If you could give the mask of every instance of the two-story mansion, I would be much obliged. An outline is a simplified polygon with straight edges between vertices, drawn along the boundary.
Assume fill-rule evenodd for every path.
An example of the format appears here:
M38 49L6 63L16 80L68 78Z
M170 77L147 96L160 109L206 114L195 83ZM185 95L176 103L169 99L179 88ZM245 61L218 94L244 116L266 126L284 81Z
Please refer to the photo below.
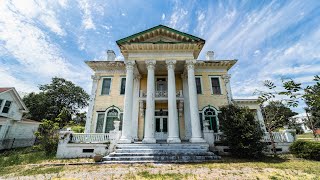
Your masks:
M231 91L229 70L238 60L215 60L212 51L207 52L205 60L196 60L205 43L205 40L162 25L149 29L116 41L124 58L124 62L115 59L114 51L108 51L108 59L101 61L86 61L87 65L94 71L91 99L85 129L86 133L107 133L115 128L113 121L120 120L122 133L119 143L130 143L136 141L142 141L142 143L155 143L161 141L165 141L169 143L179 143L183 140L192 142L205 142L203 130L219 133L219 107L234 102L240 105L248 106L257 113L256 117L261 123L261 128L265 129L263 120L259 106L255 100L233 100Z

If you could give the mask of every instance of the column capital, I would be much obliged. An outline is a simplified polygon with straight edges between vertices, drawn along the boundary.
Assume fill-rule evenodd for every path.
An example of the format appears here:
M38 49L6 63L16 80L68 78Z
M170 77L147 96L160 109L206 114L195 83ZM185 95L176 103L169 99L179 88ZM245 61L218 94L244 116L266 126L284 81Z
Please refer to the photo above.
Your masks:
M100 79L101 77L98 75L92 75L91 78L92 80L96 80L96 81Z
M222 75L221 78L226 82L224 83L228 83L230 81L231 75L229 74L225 74L227 75Z
M176 60L166 60L167 68L168 69L174 69L175 68Z
M150 69L154 69L155 68L156 60L146 60L145 62L147 66L148 71Z
M134 79L140 80L141 79L141 75L140 74L136 74L138 75L135 75Z
M188 60L187 59L186 64L188 71L190 69L194 69L194 65L196 64L196 60Z
M125 61L126 66L126 70L133 70L135 63L135 61L130 60L126 60L128 61Z

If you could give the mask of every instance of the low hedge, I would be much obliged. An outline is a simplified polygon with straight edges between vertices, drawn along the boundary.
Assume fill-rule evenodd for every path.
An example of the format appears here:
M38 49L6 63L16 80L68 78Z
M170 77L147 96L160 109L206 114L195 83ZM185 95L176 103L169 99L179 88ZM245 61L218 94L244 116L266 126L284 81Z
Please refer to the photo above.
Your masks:
M294 154L297 157L308 159L310 159L320 161L320 142L309 141L305 141L299 140L291 144L290 148L290 152Z

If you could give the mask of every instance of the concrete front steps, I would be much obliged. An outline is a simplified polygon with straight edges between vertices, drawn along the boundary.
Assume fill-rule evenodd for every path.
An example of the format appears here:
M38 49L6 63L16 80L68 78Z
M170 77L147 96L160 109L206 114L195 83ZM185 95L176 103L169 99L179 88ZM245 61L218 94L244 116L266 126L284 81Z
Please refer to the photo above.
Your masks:
M103 158L104 163L174 163L205 162L220 159L220 157L216 155L212 152L209 152L209 145L205 143L196 143L198 144L190 143L168 144L167 143L157 144L150 144L135 143L131 144L117 144L115 152L111 153L107 156Z

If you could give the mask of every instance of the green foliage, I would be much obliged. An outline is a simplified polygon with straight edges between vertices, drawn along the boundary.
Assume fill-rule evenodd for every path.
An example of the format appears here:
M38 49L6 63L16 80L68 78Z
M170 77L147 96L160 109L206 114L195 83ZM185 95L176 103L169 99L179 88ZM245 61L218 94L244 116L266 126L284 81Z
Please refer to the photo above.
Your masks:
M72 115L78 113L79 109L85 108L88 104L89 96L80 86L77 86L70 81L68 81L62 78L54 77L50 84L40 85L39 90L40 88L41 92L37 94L35 93L31 93L24 97L23 100L29 109L29 113L25 117L39 121L46 119L54 121L57 116L62 112L64 112L64 117L61 117L61 121L59 123L60 127L62 127L70 121Z
M254 117L251 111L247 108L243 108L233 105L229 105L220 108L221 112L219 115L220 126L222 131L224 132L224 143L230 147L231 153L234 156L245 158L250 158L254 157L256 158L261 157L263 150L265 146L261 141L263 134L258 122Z
M262 111L264 116L266 127L272 131L276 130L275 129L283 127L284 125L288 125L291 123L290 118L291 117L298 114L299 113L294 112L280 101L270 101L269 104L264 107L262 107Z
M37 137L40 143L39 142L38 148L45 151L46 155L50 155L55 154L57 149L59 138L58 130L60 129L59 126L59 118L56 118L55 122L52 122L54 121L44 119L41 124L38 131L35 134Z
M315 160L320 161L320 142L310 141L306 141L298 140L291 144L290 149L291 152L296 156L302 158Z

